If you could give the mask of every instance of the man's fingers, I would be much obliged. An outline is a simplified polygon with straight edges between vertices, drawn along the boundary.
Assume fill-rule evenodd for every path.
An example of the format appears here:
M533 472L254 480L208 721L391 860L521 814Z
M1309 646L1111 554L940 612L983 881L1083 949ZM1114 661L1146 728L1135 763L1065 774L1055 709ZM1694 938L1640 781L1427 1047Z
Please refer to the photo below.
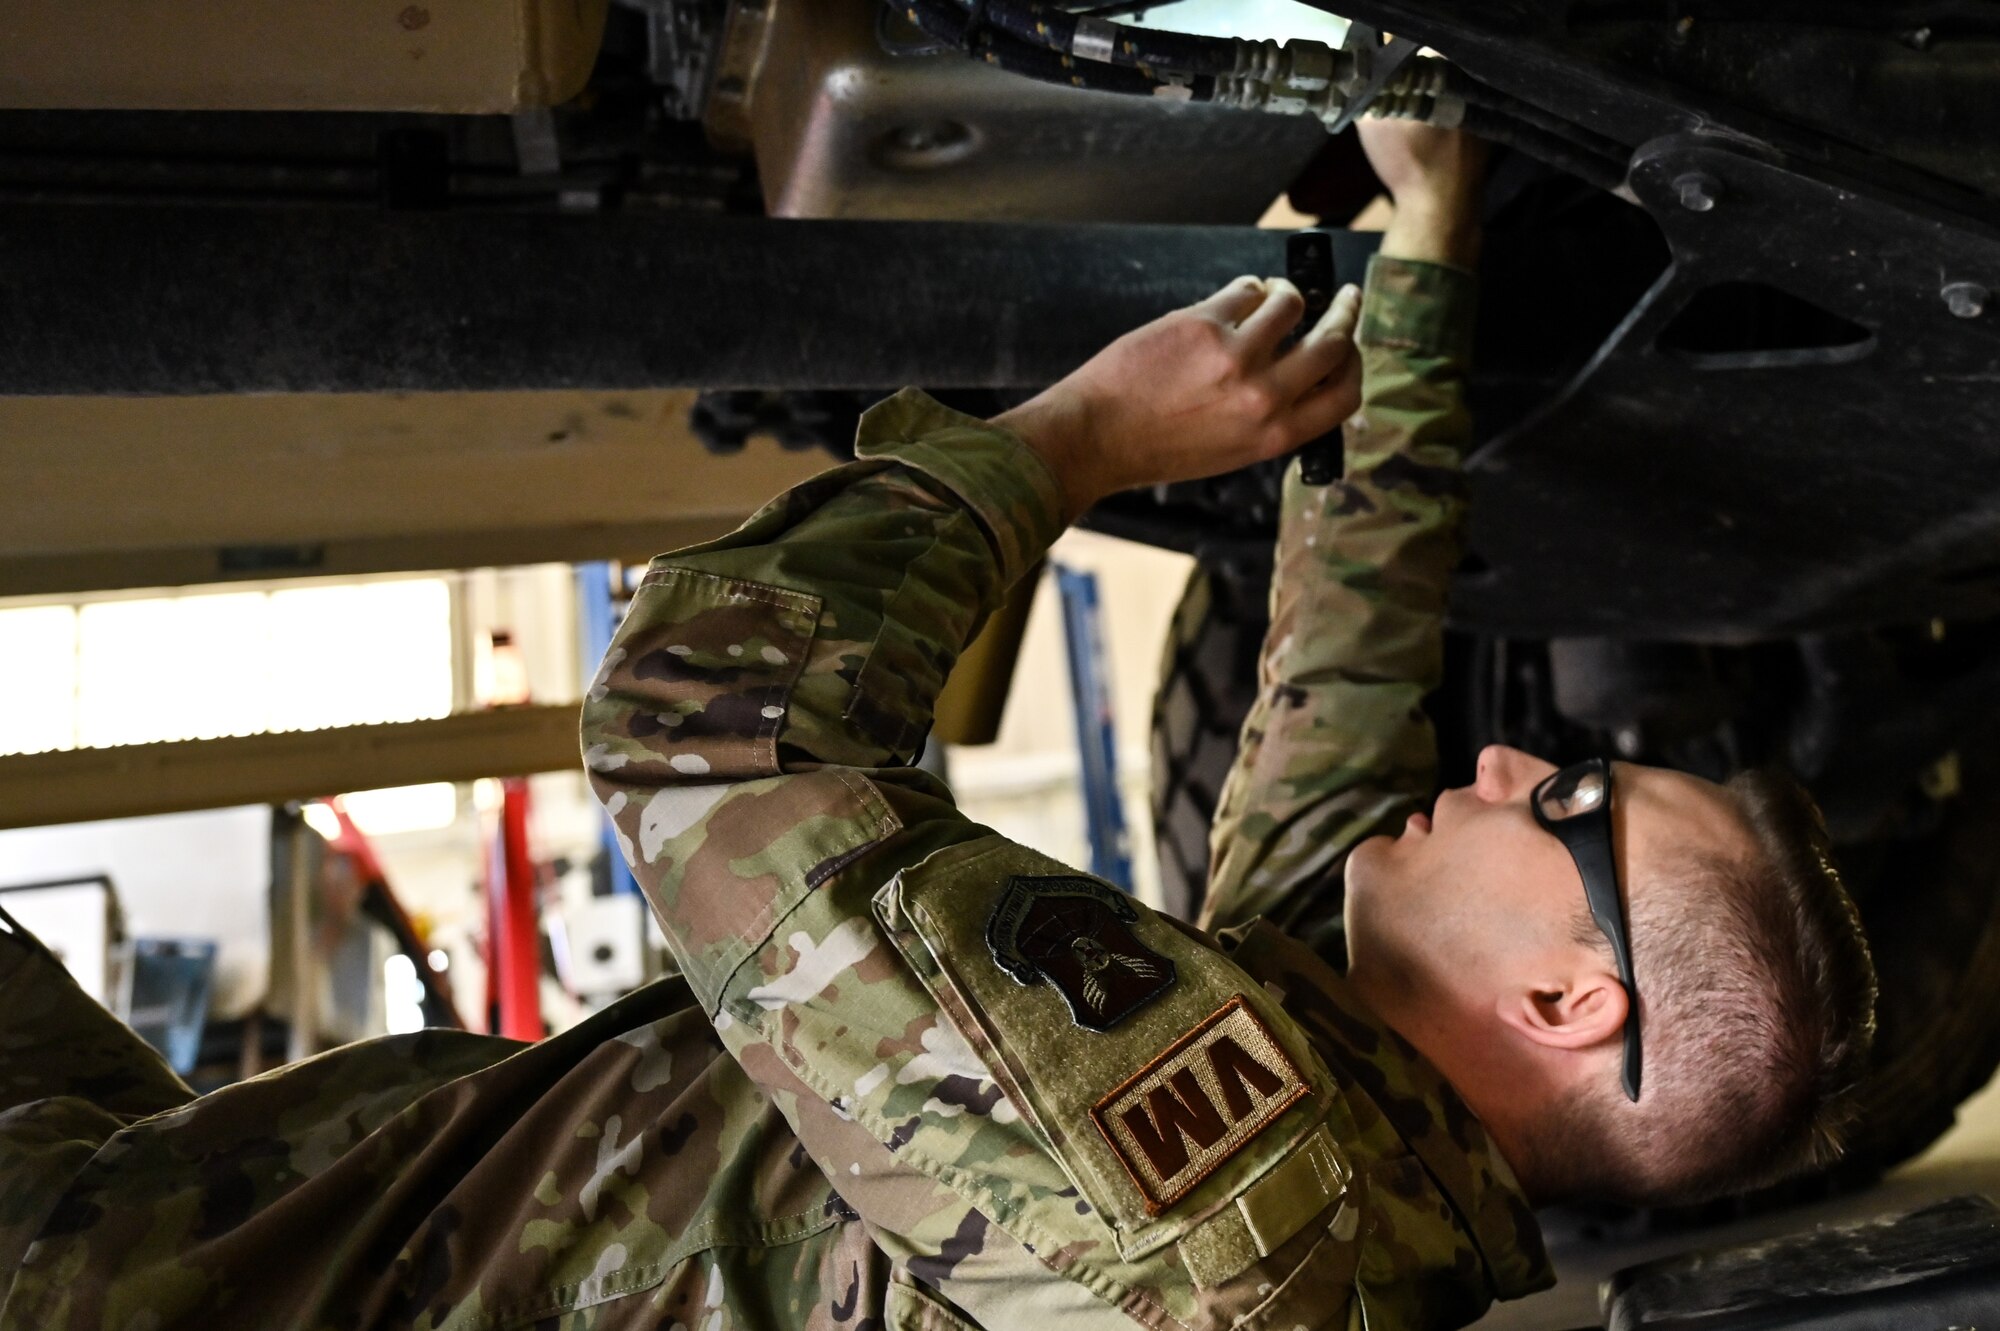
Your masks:
M1265 298L1265 284L1262 279L1247 275L1236 279L1212 295L1195 304L1192 308L1195 312L1218 320L1231 327L1238 325L1262 304Z
M1292 408L1288 420L1290 431L1303 444L1339 428L1359 408L1359 374L1341 373L1307 393Z
M1313 329L1273 367L1273 377L1280 394L1287 399L1297 399L1343 365L1353 353L1352 338L1358 317L1361 300L1359 289L1351 284L1342 287Z
M1303 297L1290 281L1275 277L1267 283L1265 300L1240 323L1239 334L1244 349L1254 354L1275 351L1282 339L1295 328L1305 309Z
M1357 322L1361 305L1361 290L1357 285L1350 283L1342 286L1313 330L1308 335L1308 339L1323 337L1351 338Z

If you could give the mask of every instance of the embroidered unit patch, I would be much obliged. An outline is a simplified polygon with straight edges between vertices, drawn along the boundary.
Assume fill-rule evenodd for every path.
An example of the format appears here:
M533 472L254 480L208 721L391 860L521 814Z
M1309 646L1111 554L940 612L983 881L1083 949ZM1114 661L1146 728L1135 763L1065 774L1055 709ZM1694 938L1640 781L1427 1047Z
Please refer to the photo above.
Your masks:
M1250 1142L1308 1090L1303 1077L1264 1024L1239 996L1231 1000L1092 1107L1091 1116L1143 1195L1149 1214L1158 1214Z
M1098 1032L1106 1032L1170 988L1177 978L1173 962L1145 945L1132 930L1138 912L1127 896L1098 881L1078 876L1015 877L1010 880L988 921L987 940L997 964L1024 986L1047 981L1062 995L1076 1025Z

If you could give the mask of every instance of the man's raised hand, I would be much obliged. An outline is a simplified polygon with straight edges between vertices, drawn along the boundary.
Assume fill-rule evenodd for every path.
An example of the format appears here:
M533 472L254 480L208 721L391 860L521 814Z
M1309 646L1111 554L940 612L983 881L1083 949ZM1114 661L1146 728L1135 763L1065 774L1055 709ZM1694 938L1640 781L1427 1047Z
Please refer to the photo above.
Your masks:
M1304 300L1290 281L1242 277L1193 306L1173 312L1119 338L1057 384L993 422L1018 434L1050 465L1064 491L1066 516L1072 519L1110 493L1139 486L1212 476L1287 453L1341 425L1360 403L1360 363L1351 343L1361 296L1353 285L1342 288L1319 323L1291 346L1285 342L1304 312Z

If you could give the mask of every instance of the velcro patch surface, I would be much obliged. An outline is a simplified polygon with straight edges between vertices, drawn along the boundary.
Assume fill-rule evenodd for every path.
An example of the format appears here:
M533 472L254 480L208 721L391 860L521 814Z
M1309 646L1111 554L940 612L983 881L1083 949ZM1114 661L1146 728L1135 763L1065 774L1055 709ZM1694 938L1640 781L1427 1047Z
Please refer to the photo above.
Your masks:
M1092 1107L1092 1118L1144 1197L1149 1214L1159 1214L1250 1142L1309 1090L1302 1076L1265 1025L1240 996L1229 1001Z

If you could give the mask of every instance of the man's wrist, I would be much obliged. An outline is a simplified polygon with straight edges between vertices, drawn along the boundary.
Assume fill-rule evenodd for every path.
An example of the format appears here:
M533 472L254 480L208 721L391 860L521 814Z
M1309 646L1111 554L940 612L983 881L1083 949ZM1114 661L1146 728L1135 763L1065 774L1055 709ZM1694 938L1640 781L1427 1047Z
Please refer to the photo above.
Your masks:
M946 486L980 522L993 540L1005 580L1011 581L1040 559L1069 522L1063 485L1040 454L1024 447L1017 432L947 408L917 389L905 389L864 412L857 434L857 457L899 463Z
M1104 496L1093 479L1088 466L1090 430L1088 404L1058 388L1045 391L1032 399L993 418L990 423L1015 435L1045 464L1064 496L1064 522L1072 522Z
M1356 346L1366 351L1388 351L1408 358L1449 360L1462 366L1470 360L1477 301L1477 279L1472 271L1457 265L1409 259L1378 253L1370 262L1360 323L1356 331Z
M1477 200L1458 191L1438 190L1411 194L1396 200L1394 215L1384 234L1379 252L1388 257L1451 265L1472 270L1477 265L1482 237L1477 217Z

